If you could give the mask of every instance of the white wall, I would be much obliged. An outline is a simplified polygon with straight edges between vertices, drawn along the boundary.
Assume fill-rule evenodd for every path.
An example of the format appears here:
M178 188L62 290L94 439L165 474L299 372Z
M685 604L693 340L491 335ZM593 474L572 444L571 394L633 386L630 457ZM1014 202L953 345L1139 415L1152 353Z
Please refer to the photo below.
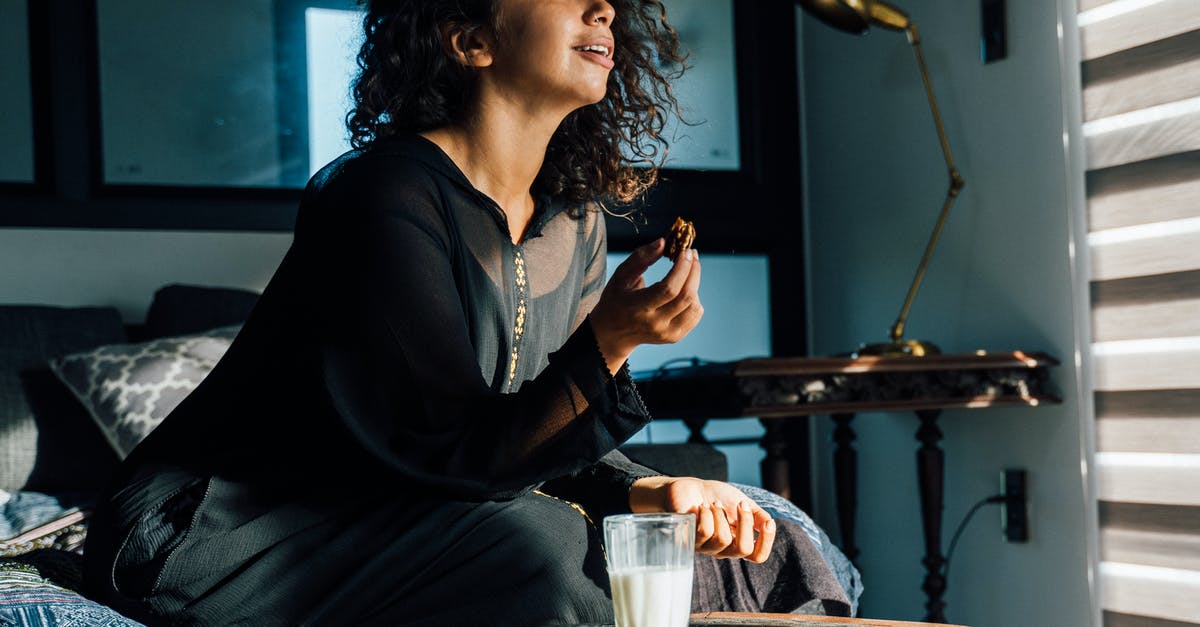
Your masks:
M113 306L118 308L126 322L142 322L156 288L172 282L219 286L263 289L280 262L292 239L292 233L256 233L42 229L0 229L0 304L44 304L64 306Z
M968 184L956 204L910 317L906 337L933 340L949 353L989 350L1045 351L1063 360L1053 379L1064 403L1036 408L949 411L941 419L946 457L943 551L970 504L999 491L999 473L1008 466L1029 471L1031 541L1023 545L1003 542L996 505L980 512L965 531L954 556L946 599L949 622L980 627L1073 627L1092 623L1086 532L1092 519L1080 466L1087 460L1084 435L1089 418L1079 402L1074 286L1069 246L1073 225L1069 206L1077 179L1064 156L1063 86L1071 82L1060 69L1057 3L1046 0L1008 1L1009 58L986 66L979 61L979 2L898 1L920 27L926 56L954 154ZM842 34L806 16L801 20L805 187L808 225L812 352L817 355L845 352L864 342L883 341L899 309L945 193L946 173L913 55L903 35L877 30L862 38ZM918 621L924 615L922 540L915 462L917 418L910 414L873 414L856 417L859 481L858 543L865 585L864 616ZM836 530L829 420L821 418L817 427L819 522Z

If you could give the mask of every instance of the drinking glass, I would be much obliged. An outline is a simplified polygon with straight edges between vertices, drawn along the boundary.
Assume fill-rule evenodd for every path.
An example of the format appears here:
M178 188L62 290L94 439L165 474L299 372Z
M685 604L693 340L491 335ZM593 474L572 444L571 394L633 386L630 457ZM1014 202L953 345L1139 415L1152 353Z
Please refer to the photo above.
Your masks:
M616 627L686 627L689 621L692 587L695 532L695 517L691 514L625 514L606 517L603 522L609 576L612 592Z

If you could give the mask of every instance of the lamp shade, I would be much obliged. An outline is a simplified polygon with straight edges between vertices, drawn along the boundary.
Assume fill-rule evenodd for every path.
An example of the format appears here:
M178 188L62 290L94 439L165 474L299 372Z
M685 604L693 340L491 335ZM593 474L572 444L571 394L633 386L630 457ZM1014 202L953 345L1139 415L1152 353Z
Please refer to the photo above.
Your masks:
M855 34L864 33L869 27L869 19L867 10L862 0L798 0L798 4L806 11L826 24L836 29Z
M806 11L826 24L839 30L855 34L865 33L872 24L891 30L904 31L909 27L909 18L903 11L881 0L797 0L798 4Z

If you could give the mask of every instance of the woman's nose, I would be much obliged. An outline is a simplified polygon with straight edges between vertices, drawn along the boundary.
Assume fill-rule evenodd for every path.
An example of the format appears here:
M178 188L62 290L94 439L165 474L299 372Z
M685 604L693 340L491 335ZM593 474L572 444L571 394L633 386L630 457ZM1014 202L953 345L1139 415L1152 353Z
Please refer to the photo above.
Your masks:
M613 6L605 0L598 0L590 6L586 15L586 21L590 23L608 25L610 26L615 16L615 10Z

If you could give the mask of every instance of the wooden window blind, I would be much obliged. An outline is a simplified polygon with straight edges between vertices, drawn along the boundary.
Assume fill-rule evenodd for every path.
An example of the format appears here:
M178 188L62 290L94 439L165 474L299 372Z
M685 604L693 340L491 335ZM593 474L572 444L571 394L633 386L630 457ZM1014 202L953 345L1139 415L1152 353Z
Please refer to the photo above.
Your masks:
M1105 627L1174 627L1200 624L1200 0L1079 0L1078 21L1082 55L1084 134L1086 143L1091 295L1100 525L1100 587Z

